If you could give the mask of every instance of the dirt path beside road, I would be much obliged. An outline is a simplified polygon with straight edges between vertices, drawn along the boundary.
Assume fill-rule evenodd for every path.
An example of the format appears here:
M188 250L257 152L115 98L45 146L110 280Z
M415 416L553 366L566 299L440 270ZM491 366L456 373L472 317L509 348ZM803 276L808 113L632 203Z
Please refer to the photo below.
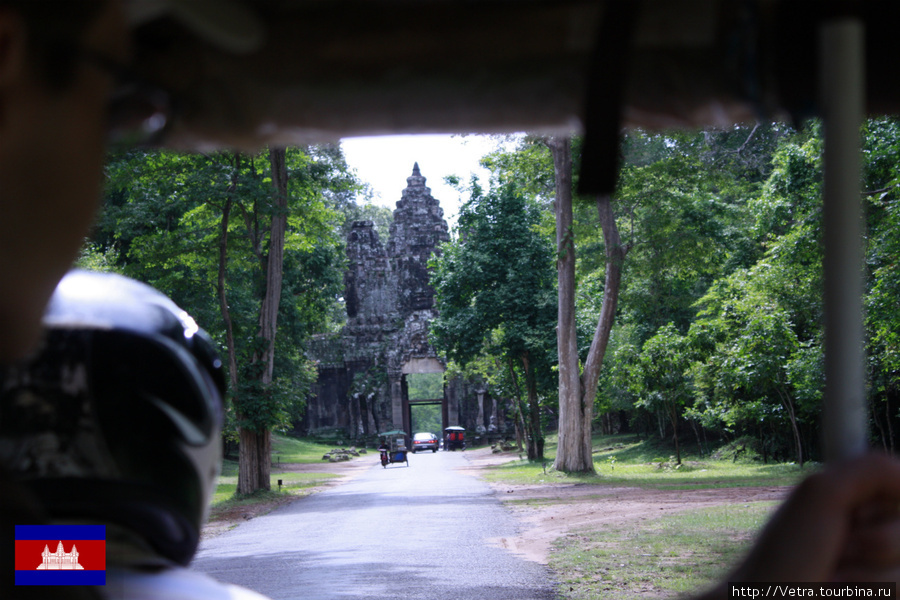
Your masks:
M545 482L534 485L514 485L502 483L490 483L499 499L507 504L522 523L521 533L517 537L496 539L491 542L530 560L546 565L553 542L573 530L605 524L616 524L629 521L642 521L677 512L722 505L781 500L789 490L788 486L746 487L694 490L666 490L598 485ZM494 454L488 449L466 451L470 466L465 469L477 476L485 467L519 459L516 453Z

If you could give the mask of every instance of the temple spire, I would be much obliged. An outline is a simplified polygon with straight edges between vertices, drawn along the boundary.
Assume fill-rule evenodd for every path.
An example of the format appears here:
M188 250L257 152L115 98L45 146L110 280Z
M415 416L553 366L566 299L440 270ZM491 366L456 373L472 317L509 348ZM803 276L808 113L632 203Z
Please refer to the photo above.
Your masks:
M407 178L408 187L424 187L426 180L421 174L419 166L417 162L415 162L411 176Z

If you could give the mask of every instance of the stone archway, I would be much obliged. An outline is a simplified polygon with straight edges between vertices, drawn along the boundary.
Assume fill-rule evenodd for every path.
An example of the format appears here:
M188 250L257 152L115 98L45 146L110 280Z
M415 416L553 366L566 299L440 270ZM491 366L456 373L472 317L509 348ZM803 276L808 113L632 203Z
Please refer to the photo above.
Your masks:
M400 419L395 418L395 422L402 422L402 429L412 436L412 405L417 404L440 404L442 420L441 430L447 427L449 422L458 420L458 415L452 414L447 400L446 385L442 386L441 398L421 398L410 401L407 376L412 375L444 373L447 368L435 357L412 357L401 367L399 407L395 401L394 414L400 413Z

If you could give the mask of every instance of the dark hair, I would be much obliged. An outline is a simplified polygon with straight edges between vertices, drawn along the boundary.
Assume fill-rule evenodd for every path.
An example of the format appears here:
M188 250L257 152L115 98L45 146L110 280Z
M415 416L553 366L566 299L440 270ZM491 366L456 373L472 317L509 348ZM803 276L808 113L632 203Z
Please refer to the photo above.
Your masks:
M10 8L21 16L26 25L28 50L36 70L42 77L47 86L53 90L63 90L73 82L76 57L72 50L79 47L85 31L110 0L0 0L0 8Z

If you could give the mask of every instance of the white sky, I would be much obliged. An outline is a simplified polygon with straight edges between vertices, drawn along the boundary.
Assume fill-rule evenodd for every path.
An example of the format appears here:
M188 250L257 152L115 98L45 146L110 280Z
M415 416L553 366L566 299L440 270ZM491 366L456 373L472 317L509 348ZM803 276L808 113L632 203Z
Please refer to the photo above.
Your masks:
M406 183L406 178L411 175L414 163L418 162L422 176L426 177L426 185L444 210L444 217L452 229L455 225L459 206L464 200L456 190L444 183L444 176L457 175L466 184L474 172L486 186L488 173L479 167L478 162L482 156L496 149L500 141L488 136L471 135L463 136L430 134L426 135L412 135L345 138L341 143L347 162L361 180L370 184L374 191L373 203L395 209Z

